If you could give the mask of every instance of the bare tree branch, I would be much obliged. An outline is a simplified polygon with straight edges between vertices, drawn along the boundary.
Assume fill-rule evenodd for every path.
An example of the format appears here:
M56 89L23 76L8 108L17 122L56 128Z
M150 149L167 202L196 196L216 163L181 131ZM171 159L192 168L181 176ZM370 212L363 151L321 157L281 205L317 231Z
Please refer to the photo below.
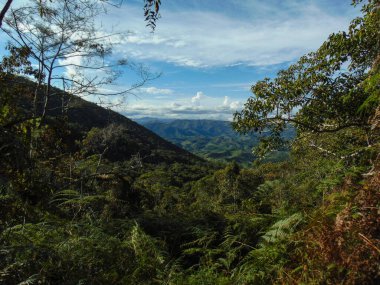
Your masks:
M11 5L13 1L14 0L7 0L7 1L0 13L0 28L2 27L2 23L5 16Z

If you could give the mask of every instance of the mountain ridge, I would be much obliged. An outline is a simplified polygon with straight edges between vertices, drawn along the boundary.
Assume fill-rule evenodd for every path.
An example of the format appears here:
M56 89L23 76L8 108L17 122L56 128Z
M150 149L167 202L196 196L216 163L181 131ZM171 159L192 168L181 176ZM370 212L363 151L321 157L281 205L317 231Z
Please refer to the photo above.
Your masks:
M102 129L106 129L112 126L119 126L119 143L121 143L120 138L125 140L125 145L132 146L129 150L124 147L125 153L120 153L120 159L127 159L136 154L141 155L147 162L157 164L164 162L182 162L186 163L201 162L205 160L193 154L166 140L150 130L130 119L124 115L110 109L107 109L77 96L69 94L57 88L53 88L55 93L60 95L51 96L46 107L47 120L53 121L64 117L70 127L70 131L73 139L81 141L93 128ZM27 90L17 100L17 104L23 111L25 118L32 118L33 102L30 90L33 90L35 83L24 77L16 77L14 80L15 84L23 84ZM37 99L37 106L38 114L42 112L44 102L41 95ZM63 100L68 102L67 112L63 112L62 105Z
M141 122L141 124L166 139L187 150L204 158L224 162L231 162L236 161L247 166L256 159L251 150L259 143L259 136L252 134L240 134L233 129L230 121L199 119L194 120L184 119L178 119L170 120L155 118L148 119L144 118ZM286 150L274 153L268 158L271 161L280 161L287 158L287 152ZM294 129L290 128L283 132L285 138L292 138L296 135Z

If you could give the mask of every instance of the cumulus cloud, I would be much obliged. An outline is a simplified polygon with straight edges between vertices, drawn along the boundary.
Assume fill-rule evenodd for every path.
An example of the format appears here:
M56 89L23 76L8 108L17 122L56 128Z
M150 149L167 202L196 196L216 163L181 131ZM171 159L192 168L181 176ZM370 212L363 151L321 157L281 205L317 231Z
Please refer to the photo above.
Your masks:
M242 107L242 103L239 101L234 101L230 102L230 100L228 96L224 96L224 100L223 102L222 109L230 109L231 111L235 111L241 109Z
M226 96L224 97L223 106L228 106L229 100L228 96Z
M235 111L241 108L241 102L239 101L235 101L231 103L230 104L230 109Z
M191 102L196 106L200 106L201 102L200 102L201 100L204 96L203 92L199 91L198 91L195 96L191 98Z
M216 97L206 96L203 92L199 91L192 97L174 97L177 98L174 102L169 100L161 100L159 104L153 102L136 100L124 106L124 108L121 112L128 117L135 118L148 117L155 117L184 118L191 119L208 119L231 120L235 111L240 110L242 105L240 101L235 100L231 100L228 96L224 96L224 104L221 104L221 97Z

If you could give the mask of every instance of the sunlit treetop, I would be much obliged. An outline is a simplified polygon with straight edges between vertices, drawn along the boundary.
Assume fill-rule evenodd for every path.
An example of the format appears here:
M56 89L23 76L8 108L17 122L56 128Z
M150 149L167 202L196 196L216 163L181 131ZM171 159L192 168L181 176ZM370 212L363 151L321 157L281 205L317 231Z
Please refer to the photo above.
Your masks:
M285 144L281 137L281 132L289 125L296 127L299 132L326 133L331 133L352 127L369 128L368 120L379 103L379 94L375 86L379 87L378 69L380 49L380 17L379 0L362 3L365 1L354 1L353 5L364 4L362 8L363 16L352 20L347 32L343 31L330 35L318 50L302 57L287 69L279 72L275 79L264 78L251 87L253 94L245 104L243 110L234 114L234 128L242 133L253 132L269 132L270 136L265 137L262 142L265 146L261 148L270 151L281 147Z

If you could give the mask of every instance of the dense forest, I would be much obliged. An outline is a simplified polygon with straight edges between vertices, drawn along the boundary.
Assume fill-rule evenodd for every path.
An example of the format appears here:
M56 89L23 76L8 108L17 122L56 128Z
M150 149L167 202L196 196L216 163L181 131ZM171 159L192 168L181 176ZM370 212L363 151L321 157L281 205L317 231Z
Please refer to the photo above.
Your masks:
M266 78L252 86L252 94L241 111L235 113L232 125L236 131L259 139L253 151L255 160L249 167L243 167L236 162L218 163L199 157L160 137L144 127L110 109L85 101L83 95L114 95L97 93L97 88L111 82L118 72L112 73L107 69L127 64L123 59L111 64L101 59L107 56L107 40L94 34L92 18L102 11L98 6L102 1L53 0L49 1L32 1L30 6L7 11L0 34L10 39L0 65L0 284L325 284L380 284L380 1L354 0L352 4L361 6L361 15L352 21L346 32L338 32L330 35L319 49L304 56L272 79ZM87 55L89 69L107 70L105 77L83 75L79 70L74 77L55 73L63 68L62 59L79 54ZM145 1L146 21L150 27L155 28L160 1ZM289 158L278 162L268 161L268 155L286 149ZM133 65L141 79L132 89L141 86L154 77ZM283 136L289 126L295 130L295 136Z

